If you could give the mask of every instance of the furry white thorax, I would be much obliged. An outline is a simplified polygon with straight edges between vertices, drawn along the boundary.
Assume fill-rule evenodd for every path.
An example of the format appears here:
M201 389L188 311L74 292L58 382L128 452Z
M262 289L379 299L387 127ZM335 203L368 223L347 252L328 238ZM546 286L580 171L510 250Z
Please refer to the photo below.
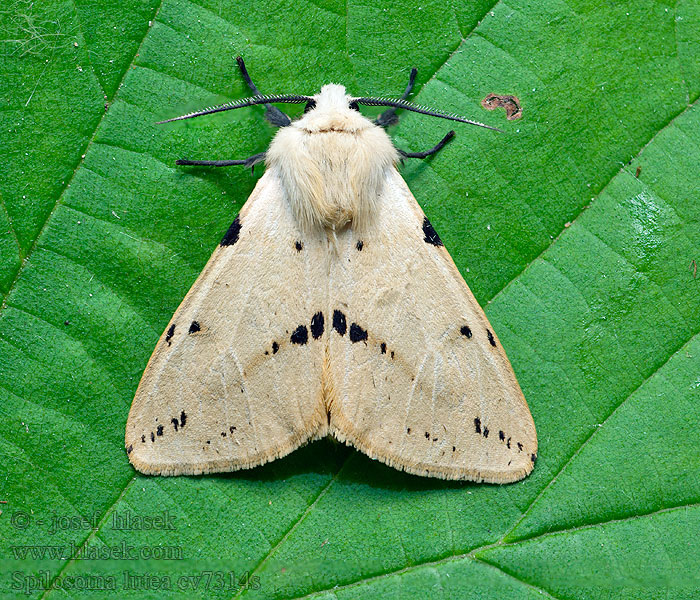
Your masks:
M348 106L352 99L341 85L330 84L322 87L320 93L314 96L316 106L288 126L280 129L272 141L266 155L266 165L277 172L281 180L284 192L300 227L305 230L321 227L339 229L351 222L356 229L367 225L376 211L376 206L387 171L395 165L400 156L384 130Z

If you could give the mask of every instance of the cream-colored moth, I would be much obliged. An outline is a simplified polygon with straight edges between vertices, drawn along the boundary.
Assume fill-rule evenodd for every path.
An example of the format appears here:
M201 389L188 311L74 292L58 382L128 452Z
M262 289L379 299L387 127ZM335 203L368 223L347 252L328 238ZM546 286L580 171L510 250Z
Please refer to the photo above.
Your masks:
M536 430L529 409L500 342L441 241L395 167L402 158L423 158L438 151L454 135L452 131L433 150L411 154L396 149L383 128L395 122L397 108L469 123L478 123L406 102L415 74L401 99L351 97L341 85L326 85L314 96L261 96L238 58L243 77L254 92L253 97L171 119L175 120L260 104L267 105L266 118L280 128L267 151L244 161L177 161L189 165L267 164L265 173L161 336L139 384L128 419L125 441L130 462L142 473L165 475L209 473L251 468L287 454L303 444L330 435L393 467L422 476L501 483L517 481L532 472L537 452ZM272 103L307 103L303 116L293 122ZM359 113L360 104L392 107L373 121Z

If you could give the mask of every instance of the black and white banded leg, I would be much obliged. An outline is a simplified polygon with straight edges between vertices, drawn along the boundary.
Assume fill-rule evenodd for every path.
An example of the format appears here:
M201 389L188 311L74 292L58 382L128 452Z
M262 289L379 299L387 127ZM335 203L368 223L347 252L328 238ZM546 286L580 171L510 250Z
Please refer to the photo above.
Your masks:
M266 109L264 116L272 125L280 127L285 127L291 124L291 119L279 109L268 103L265 105ZM243 58L239 55L236 60L244 80L255 96L260 96L262 95L258 88L252 81L247 71Z
M376 124L384 128L398 123L398 117L396 113L397 108L390 108L381 113L374 121ZM404 92L401 97L401 100L405 100L410 94L414 86L417 73L417 69L412 67L409 78L409 82Z
M439 143L432 148L428 150L420 152L406 152L400 149L398 151L400 155L402 160L405 158L416 158L423 159L435 154L441 150L455 135L455 131L449 131L443 138Z

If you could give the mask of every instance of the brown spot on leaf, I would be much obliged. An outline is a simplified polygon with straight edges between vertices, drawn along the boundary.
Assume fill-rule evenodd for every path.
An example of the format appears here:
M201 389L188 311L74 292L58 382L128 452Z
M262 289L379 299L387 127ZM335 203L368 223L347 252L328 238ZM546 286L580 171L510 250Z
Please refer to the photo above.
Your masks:
M506 112L506 116L507 120L516 120L522 117L522 109L519 101L517 97L510 95L499 95L491 93L484 98L481 103L482 107L488 110L495 110L496 108L503 107Z

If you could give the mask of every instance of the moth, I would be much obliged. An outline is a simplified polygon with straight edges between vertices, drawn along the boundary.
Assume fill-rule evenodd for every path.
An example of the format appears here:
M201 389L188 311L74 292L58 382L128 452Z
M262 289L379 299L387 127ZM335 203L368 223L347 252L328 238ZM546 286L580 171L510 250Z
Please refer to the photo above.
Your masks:
M538 452L533 419L502 345L437 234L397 170L400 160L433 156L454 136L451 131L430 151L410 153L396 148L384 129L397 121L397 108L486 127L481 123L407 102L417 71L400 99L353 97L340 85L324 85L316 95L262 95L251 80L240 56L237 63L254 96L171 119L179 120L256 105L266 105L266 118L279 128L267 151L244 160L205 161L179 160L179 165L250 166L264 160L266 171L161 336L139 384L127 421L125 443L130 462L142 473L164 475L197 474L252 468L287 454L306 443L329 435L388 465L421 476L500 483L517 481L531 473ZM305 103L304 115L293 121L272 103ZM387 106L387 110L373 121L361 114L359 106Z

